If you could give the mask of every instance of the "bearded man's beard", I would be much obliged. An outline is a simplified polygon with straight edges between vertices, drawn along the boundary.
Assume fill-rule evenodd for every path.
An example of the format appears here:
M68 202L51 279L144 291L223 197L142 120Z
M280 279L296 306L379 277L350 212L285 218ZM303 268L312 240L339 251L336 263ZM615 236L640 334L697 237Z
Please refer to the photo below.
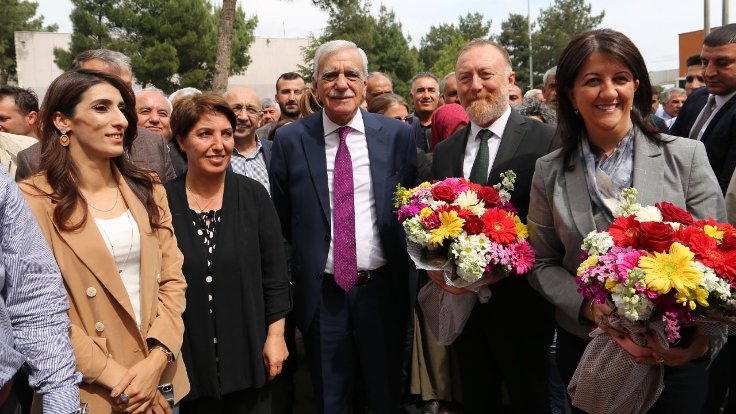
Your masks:
M506 110L508 103L508 90L501 89L493 93L488 92L484 90L469 98L470 102L466 105L466 112L471 120L478 125L486 126L499 118Z

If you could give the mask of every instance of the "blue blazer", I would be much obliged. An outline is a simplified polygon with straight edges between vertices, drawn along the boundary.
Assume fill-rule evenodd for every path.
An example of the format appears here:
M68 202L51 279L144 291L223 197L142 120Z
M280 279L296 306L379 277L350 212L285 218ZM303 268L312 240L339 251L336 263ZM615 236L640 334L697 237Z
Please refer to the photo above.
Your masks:
M281 128L276 133L271 151L270 174L271 192L281 223L284 236L291 245L291 270L294 283L294 315L298 326L302 332L307 332L320 303L322 277L325 269L331 237L330 224L332 217L327 180L325 145L322 115L320 111ZM406 253L404 234L393 208L393 194L397 184L414 185L416 178L416 149L410 134L410 127L403 122L361 110L365 126L377 220L382 247L387 259L391 277L395 278L397 289L407 290L408 257Z
M708 159L718 181L722 193L725 194L732 175L736 166L736 96L734 96L721 107L707 127L702 136L701 140L705 146ZM692 93L687 99L670 131L672 135L684 137L688 137L690 131L702 109L706 105L709 94L706 87L702 87Z

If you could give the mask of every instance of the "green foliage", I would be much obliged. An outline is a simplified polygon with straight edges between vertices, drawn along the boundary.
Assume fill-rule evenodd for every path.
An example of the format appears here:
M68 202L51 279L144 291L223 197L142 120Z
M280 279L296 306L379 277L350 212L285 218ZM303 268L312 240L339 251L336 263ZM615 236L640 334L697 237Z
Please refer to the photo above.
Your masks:
M537 20L539 30L533 33L533 63L535 70L535 78L541 81L541 77L546 70L556 65L560 54L565 47L574 36L597 27L602 21L605 15L604 11L595 16L591 15L591 6L583 0L557 0L548 8L542 10Z
M43 16L36 17L38 2L11 0L0 0L0 85L5 85L10 81L15 81L17 72L15 42L14 31L49 31L54 32L59 28L55 25L47 26L43 25Z
M464 45L471 40L478 38L487 38L490 36L491 20L485 21L482 14L477 13L468 13L465 17L461 16L457 25L453 24L444 23L437 26L431 26L428 32L420 41L419 58L423 68L432 70L440 59L444 60L436 66L448 72L434 72L439 78L454 70L455 62L448 66L448 56L454 56L455 59ZM449 66L453 69L447 70Z
M82 51L94 48L106 48L122 52L131 57L135 78L144 86L153 85L167 92L189 86L204 90L210 89L216 53L217 24L221 9L215 8L206 0L97 0L93 2L82 0L72 0L74 7L71 16L74 31L69 51L55 50L56 64L63 69L68 68L73 57ZM251 63L247 52L254 39L253 33L257 23L257 18L247 19L242 8L237 8L233 29L232 58L230 73L240 73Z
M510 13L507 20L503 21L501 27L501 33L497 36L496 41L506 49L510 56L513 68L516 74L516 84L521 86L523 90L531 89L529 86L529 46L528 23L528 18L523 15ZM536 26L532 22L532 29Z

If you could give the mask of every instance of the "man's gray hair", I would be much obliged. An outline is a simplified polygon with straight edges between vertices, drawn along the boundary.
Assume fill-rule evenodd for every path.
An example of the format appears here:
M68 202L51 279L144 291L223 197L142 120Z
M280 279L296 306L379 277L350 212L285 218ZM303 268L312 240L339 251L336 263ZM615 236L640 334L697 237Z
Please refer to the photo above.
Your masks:
M557 66L555 66L547 70L543 76L543 83L546 87L548 81L551 76L556 76Z
M368 74L368 62L366 53L354 43L346 40L333 40L323 44L316 50L313 62L313 72L314 70L313 78L317 78L319 74L319 66L322 60L328 56L345 49L356 49L362 58L363 68L363 76L367 78Z
M387 79L390 83L393 89L393 81L391 77L387 74L377 71L373 71L375 72L370 72L367 76L366 80L370 80L371 78L378 77L383 77Z
M90 49L82 52L76 55L73 60L71 65L70 70L80 69L85 62L92 60L99 60L105 63L112 71L120 73L125 72L132 73L131 59L123 53L107 49Z
M169 100L172 104L178 99L193 96L199 95L203 92L195 88L191 87L186 87L176 91L169 95Z
M542 91L539 89L531 89L524 94L524 99L530 98L534 97L539 94L542 94Z
M453 71L444 76L442 80L440 81L439 86L440 95L444 95L446 84L447 81L450 77L455 76L455 72Z
M660 95L660 100L662 104L664 104L669 103L672 98L672 95L676 94L677 95L686 95L686 93L685 89L677 87L673 87L663 91Z
M270 98L263 98L261 101L261 107L265 109L265 108L274 107L278 107L278 104L274 99Z
M173 110L173 106L171 102L167 98L165 94L162 90L157 88L153 86L149 86L149 87L144 88L134 93L137 99L140 94L147 92L154 92L159 94L168 103L170 112L174 111Z
M412 92L414 89L414 84L416 80L424 78L430 78L432 79L439 84L439 80L436 75L435 75L430 72L419 72L413 76L411 80L411 86Z

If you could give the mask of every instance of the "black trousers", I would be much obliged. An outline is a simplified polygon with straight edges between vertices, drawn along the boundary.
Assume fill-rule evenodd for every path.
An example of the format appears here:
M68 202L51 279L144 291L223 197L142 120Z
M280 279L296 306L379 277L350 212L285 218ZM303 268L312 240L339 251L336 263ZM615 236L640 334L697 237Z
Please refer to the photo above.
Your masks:
M708 387L707 361L695 361L676 367L666 367L664 375L664 390L655 404L647 413L652 414L688 414L699 413L707 395ZM578 337L561 328L558 328L557 347L557 358L558 368L565 385L569 384L589 341ZM585 412L572 406L573 413L583 413ZM615 391L615 386L611 384L613 390Z
M458 356L463 394L463 414L482 413L504 413L502 402L502 384L506 386L510 399L512 413L542 414L551 412L549 398L549 369L548 350L554 335L554 329L540 329L531 324L522 329L507 330L498 321L505 316L497 314L498 308L493 308L488 304L476 303L463 332L452 345Z

